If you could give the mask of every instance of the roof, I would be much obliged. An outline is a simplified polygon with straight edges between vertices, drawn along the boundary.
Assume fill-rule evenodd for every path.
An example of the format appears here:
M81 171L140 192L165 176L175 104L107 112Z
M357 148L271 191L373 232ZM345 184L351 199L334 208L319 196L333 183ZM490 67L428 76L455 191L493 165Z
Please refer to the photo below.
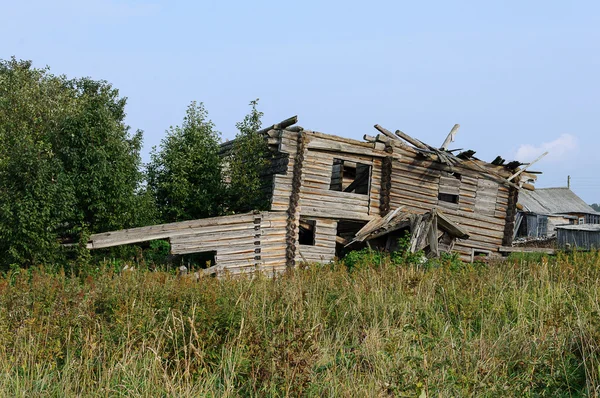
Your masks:
M519 193L519 203L524 206L524 211L533 213L550 215L555 214L582 213L589 214L600 215L600 212L597 212L573 192L569 188L563 187L558 187L554 188L540 188L533 191L527 192L522 189Z
M600 224L582 224L578 225L568 225L556 226L557 229L573 230L582 231L600 232Z

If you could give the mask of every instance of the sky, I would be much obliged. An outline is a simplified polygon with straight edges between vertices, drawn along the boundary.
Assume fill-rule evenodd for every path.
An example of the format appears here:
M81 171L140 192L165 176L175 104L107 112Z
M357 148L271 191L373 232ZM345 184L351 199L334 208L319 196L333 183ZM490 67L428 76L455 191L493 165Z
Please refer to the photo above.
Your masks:
M31 59L36 67L49 66L54 74L107 80L127 98L127 122L133 130L144 130L143 159L148 161L151 148L159 144L169 126L180 124L190 101L203 102L224 140L235 137L235 125L250 110L249 101L259 98L265 126L298 114L301 127L360 140L365 134L377 134L372 125L379 124L390 130L401 130L433 146L440 146L455 122L462 125L451 148L474 149L481 160L492 161L498 154L509 160L531 161L547 150L550 154L531 168L542 172L536 187L565 186L570 174L572 190L589 203L600 202L600 152L600 1L352 1L276 1L90 0L16 1L0 0L0 58Z

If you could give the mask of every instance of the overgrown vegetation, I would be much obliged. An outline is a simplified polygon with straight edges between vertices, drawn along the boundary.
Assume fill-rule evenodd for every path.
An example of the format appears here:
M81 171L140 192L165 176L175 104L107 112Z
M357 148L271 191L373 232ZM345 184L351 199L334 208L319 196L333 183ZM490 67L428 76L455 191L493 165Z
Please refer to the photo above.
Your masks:
M154 148L152 152L152 159L148 167L148 184L155 199L161 222L171 222L222 215L224 211L225 191L222 175L222 163L219 153L219 141L220 133L216 131L213 123L207 119L208 114L203 105L192 102L188 108L182 125L170 128L160 146L160 150Z
M65 266L76 257L80 266L90 256L85 250L84 238L94 233L164 222L180 221L264 209L266 204L261 178L269 154L266 141L259 135L262 113L257 110L258 99L251 102L251 112L236 125L239 130L231 153L224 160L220 155L220 136L202 103L191 102L180 126L171 127L159 148L153 150L151 161L144 172L141 162L142 131L129 134L129 127L124 123L126 99L107 82L83 78L72 79L51 74L48 69L33 68L31 61L0 60L0 271L13 266L27 267L32 265ZM69 252L62 249L61 244L81 242L78 250ZM111 254L127 258L131 249L113 249Z
M60 255L59 238L77 237L83 228L93 232L122 228L150 222L145 196L140 192L142 177L140 165L141 132L129 134L129 127L124 124L125 110L125 99L108 83L87 78L71 79L50 74L47 69L34 69L29 61L18 61L14 59L0 62L0 254L0 267L12 264L26 265L57 261Z
M269 150L264 138L258 132L262 125L261 119L264 114L257 109L258 99L250 102L251 112L240 122L236 124L238 131L234 145L228 160L228 173L230 181L229 186L228 204L231 211L240 213L252 210L266 210L267 203L260 177L268 162Z
M384 256L374 265L362 262L349 273L346 265L312 266L294 270L271 280L262 277L230 279L202 278L198 281L143 269L118 273L108 263L96 276L74 277L37 268L12 270L0 278L0 396L152 395L158 396L597 396L600 392L600 255L575 253L536 261L514 258L498 264L456 267L444 262L434 267L398 263Z

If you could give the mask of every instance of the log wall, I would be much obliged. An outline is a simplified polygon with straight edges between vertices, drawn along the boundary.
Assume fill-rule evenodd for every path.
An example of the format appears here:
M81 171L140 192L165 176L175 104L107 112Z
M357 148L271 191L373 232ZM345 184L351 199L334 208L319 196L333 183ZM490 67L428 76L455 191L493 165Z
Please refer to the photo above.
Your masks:
M339 219L351 219L368 220L375 216L380 214L381 160L385 153L372 150L372 146L343 138L306 131L308 150L304 158L302 169L302 186L300 192L300 209L303 216ZM289 198L292 187L294 164L294 159L297 149L297 133L281 130L279 134L279 150L288 154L289 160L286 173L275 175L273 181L274 186L271 207L271 211L287 211L289 204ZM370 166L369 189L368 194L362 194L351 192L344 192L331 189L342 184L339 171L341 167L338 160L366 165Z
M94 249L161 239L168 239L171 244L171 253L176 255L205 252L216 252L214 269L218 272L228 272L235 274L258 271L270 273L283 271L285 267L286 245L286 222L287 218L286 213L260 212L172 223L92 235L88 247Z
M308 218L302 217L302 220L315 220L315 236L314 245L299 245L299 254L296 258L296 262L307 262L328 263L333 261L335 257L337 226L337 221L323 218Z
M497 182L487 178L475 171L456 166L451 170L445 165L418 158L415 154L395 148L391 175L390 206L391 210L403 205L407 210L417 213L429 211L433 208L438 208L452 220L467 230L470 235L469 240L457 240L454 248L464 260L469 260L474 250L484 252L498 253L498 248L502 246L509 199L509 189ZM442 200L440 194L458 195L458 203L452 203Z

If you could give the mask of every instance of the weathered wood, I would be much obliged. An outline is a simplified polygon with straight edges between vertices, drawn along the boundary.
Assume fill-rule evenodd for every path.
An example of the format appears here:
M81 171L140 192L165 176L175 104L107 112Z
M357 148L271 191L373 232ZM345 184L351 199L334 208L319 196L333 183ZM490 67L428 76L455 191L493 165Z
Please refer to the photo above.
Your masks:
M309 149L318 150L346 153L380 157L384 157L388 155L386 152L374 150L371 146L367 147L366 148L355 144L352 145L350 144L340 142L330 141L318 138L313 138L308 145Z
M526 171L529 167L536 163L548 154L547 150L546 152L545 152L533 161L512 175L507 179L507 181L511 181L522 173Z
M270 130L282 130L297 123L298 122L298 118L297 116L293 116L280 122L258 131L258 134L264 134L268 132Z
M428 146L422 142L418 140L413 138L407 134L399 130L396 130L395 133L397 136L403 139L408 142L412 145L420 149L426 150L430 150Z
M538 253L555 254L556 250L552 248L544 248L522 247L512 247L502 246L500 247L499 247L498 251L502 253Z
M446 138L442 145L440 149L445 151L447 150L450 143L455 141L455 137L458 132L460 125L459 124L455 124Z
M396 136L388 130L377 124L375 124L374 127L376 129L384 135L393 140L397 141L398 139L398 137Z

